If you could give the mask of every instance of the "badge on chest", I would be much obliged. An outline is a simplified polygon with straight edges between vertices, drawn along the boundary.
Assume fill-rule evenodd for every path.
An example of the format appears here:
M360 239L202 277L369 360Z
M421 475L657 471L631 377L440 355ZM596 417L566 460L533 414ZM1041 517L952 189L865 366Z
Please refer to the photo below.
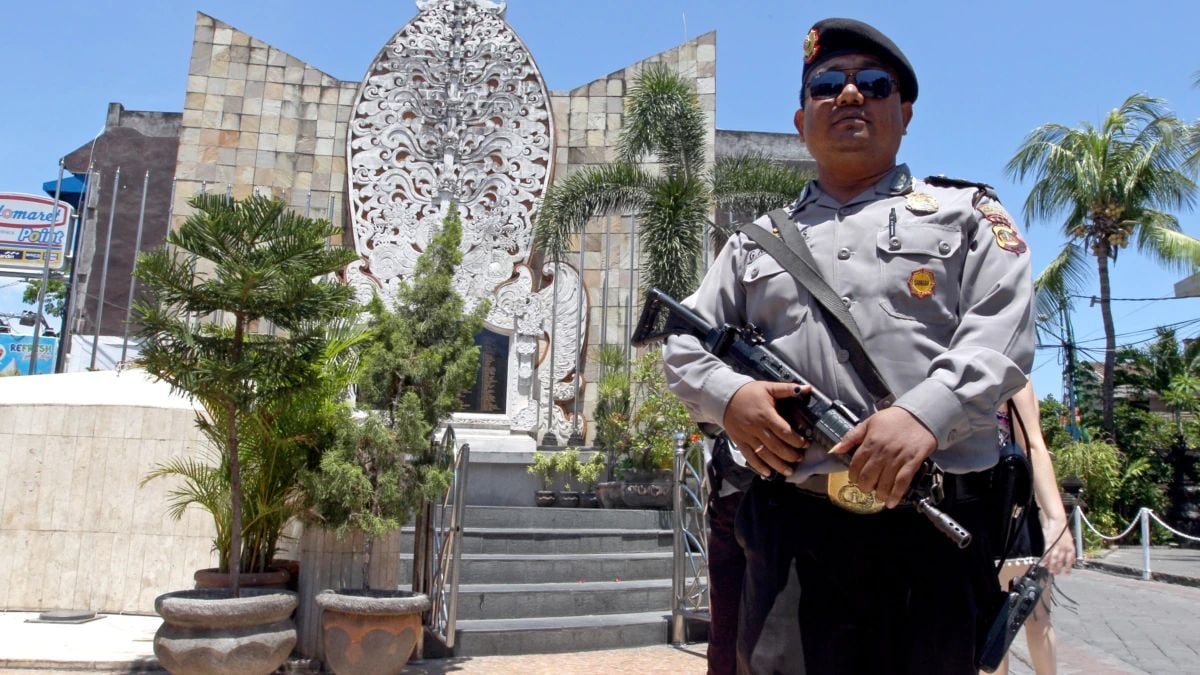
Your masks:
M932 296L936 287L936 278L934 272L928 268L922 267L913 271L910 275L908 281L908 288L912 296L919 299L925 299Z
M935 213L939 210L939 204L936 199L930 194L918 192L912 192L905 196L905 206L911 212L918 215L929 215Z

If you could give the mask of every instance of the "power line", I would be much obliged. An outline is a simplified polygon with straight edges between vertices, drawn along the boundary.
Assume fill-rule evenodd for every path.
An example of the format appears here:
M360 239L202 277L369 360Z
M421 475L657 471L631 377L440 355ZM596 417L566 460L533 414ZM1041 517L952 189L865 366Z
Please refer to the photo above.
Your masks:
M1200 323L1200 318L1194 318L1170 324L1166 324L1161 326L1118 334L1114 335L1114 338L1123 338L1152 332L1156 333L1160 329L1174 329L1186 327ZM1101 336L1096 338L1090 338L1076 341L1076 344L1104 341L1105 337Z
M1098 361L1103 360L1103 356L1107 350L1103 347L1089 347L1081 345L1078 342L1074 344L1074 348L1078 354L1091 360ZM1157 338L1157 336L1152 336L1143 339L1124 343L1117 345L1116 351L1147 343ZM1035 344L1035 348L1041 350L1064 350L1067 346L1065 339L1062 344L1044 343ZM1200 323L1199 319L1184 323ZM1200 330L1195 334L1200 336Z
M1109 298L1109 302L1148 302L1166 300L1176 300L1200 298L1200 296L1166 296L1164 297L1138 298ZM1101 302L1100 296L1073 294L1066 294L1067 297L1090 300L1093 305Z

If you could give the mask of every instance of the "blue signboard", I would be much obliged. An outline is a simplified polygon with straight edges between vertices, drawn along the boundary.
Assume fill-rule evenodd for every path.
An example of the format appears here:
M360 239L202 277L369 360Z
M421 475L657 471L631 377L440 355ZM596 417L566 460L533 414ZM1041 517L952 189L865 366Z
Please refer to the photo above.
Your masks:
M33 345L33 335L26 335L0 334L0 377L6 376L25 375L29 374L30 355ZM55 358L58 347L58 338L41 336L38 342L38 355L35 374L52 374L54 370Z

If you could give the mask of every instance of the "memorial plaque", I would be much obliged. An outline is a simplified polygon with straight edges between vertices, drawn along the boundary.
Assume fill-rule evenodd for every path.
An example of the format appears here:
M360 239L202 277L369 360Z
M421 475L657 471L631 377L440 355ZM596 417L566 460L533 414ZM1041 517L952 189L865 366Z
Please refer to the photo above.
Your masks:
M509 337L486 330L476 336L475 344L480 347L480 365L475 384L469 393L464 396L465 412L500 414L506 414Z

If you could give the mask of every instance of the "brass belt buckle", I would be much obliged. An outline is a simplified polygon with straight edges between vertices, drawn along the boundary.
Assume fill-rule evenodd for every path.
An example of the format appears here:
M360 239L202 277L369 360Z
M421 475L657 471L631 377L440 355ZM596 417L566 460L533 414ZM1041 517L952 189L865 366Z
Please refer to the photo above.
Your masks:
M876 499L874 492L864 492L854 483L849 480L848 470L828 474L827 487L827 494L832 503L845 510L859 514L867 514L878 513L884 509L885 504Z

